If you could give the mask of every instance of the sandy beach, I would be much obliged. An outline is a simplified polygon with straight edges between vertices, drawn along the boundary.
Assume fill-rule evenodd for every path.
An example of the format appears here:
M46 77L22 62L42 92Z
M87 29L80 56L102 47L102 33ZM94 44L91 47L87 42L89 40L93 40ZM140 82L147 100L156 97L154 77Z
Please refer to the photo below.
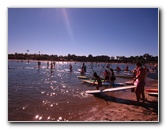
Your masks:
M133 122L131 121L138 122L158 122L159 120L159 113L158 98L160 97L149 96L145 89L145 91L145 95L146 99L145 103L141 103L143 102L137 103L136 100L135 93L130 90L126 90L127 93L123 93L123 91L114 92L109 93L105 93L99 96L93 96L97 99L101 99L101 103L97 105L97 107L92 108L89 113L85 115L83 119L87 121L93 121L106 122L110 121L115 122ZM158 88L158 80L147 77L146 78L146 87L144 88Z

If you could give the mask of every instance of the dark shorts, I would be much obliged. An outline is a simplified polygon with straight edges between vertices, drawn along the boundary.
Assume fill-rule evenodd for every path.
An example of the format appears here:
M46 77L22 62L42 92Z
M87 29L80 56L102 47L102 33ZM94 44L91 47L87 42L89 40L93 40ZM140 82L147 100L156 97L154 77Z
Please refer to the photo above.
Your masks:
M106 75L105 80L109 80L109 76L107 76Z
M111 81L115 81L116 79L115 75L114 77L113 75L111 78Z

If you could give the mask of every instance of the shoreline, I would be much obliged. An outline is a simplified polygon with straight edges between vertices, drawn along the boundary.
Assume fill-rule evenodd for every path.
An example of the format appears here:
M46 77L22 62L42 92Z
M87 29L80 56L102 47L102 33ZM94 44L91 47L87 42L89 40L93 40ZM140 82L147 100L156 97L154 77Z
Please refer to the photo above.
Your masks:
M97 96L94 98L101 102L90 110L89 114L92 114L90 115L85 115L84 117L84 121L93 122L99 121L100 122L109 122L107 121L116 122L159 122L159 108L158 97L150 96L148 94L145 89L145 97L146 99L145 103L139 102L141 103L137 103L135 93L130 90L126 90L125 94L123 91L119 91L115 93L107 93L100 96ZM145 88L158 88L158 80L155 80L148 77L146 77L146 83L147 83Z
M106 122L110 121L115 122L127 122L136 121L140 122L147 121L151 121L158 122L159 117L158 116L159 112L158 111L158 98L150 96L149 97L147 91L145 94L147 101L143 104L137 104L136 99L135 93L130 90L123 90L114 92L110 92L102 93L103 95L99 96L95 96L91 95L86 96L83 91L88 89L85 87L79 87L77 92L70 91L74 94L70 94L72 98L70 100L68 97L68 92L63 93L63 92L59 94L60 96L56 95L56 101L54 96L45 96L48 95L52 95L53 91L52 92L52 88L59 88L63 91L69 91L71 87L69 89L63 86L59 87L58 85L63 83L59 83L55 87L51 86L50 88L46 86L49 84L55 80L57 80L58 74L53 74L55 79L51 78L53 77L49 70L43 70L42 73L47 77L43 76L43 80L49 79L47 81L43 81L47 83L42 83L44 87L39 87L39 92L34 89L27 87L30 92L34 93L34 91L39 94L35 101L28 100L27 103L37 103L38 107L41 107L41 110L37 111L41 114L45 114L43 116L43 123L45 119L47 122L47 115L51 116L51 120L58 120L59 116L70 122L76 121L87 122L94 122L98 121L102 122ZM146 77L146 88L158 88L158 80L156 80ZM35 106L29 106L24 110L23 106L24 113L29 110L36 109ZM75 76L70 76L77 80L76 88L80 84L80 80L76 79ZM45 103L46 97L50 102L43 106L43 99ZM30 120L34 121L33 116L35 114L31 114L32 118L29 117L29 113L27 115ZM57 110L61 109L67 112L56 112ZM20 115L21 120L27 120L27 117L25 118ZM75 99L75 93L80 96ZM62 104L56 105L55 101ZM51 111L45 111L46 107ZM22 105L26 105L23 100ZM19 64L21 67L25 65ZM31 71L28 75L32 75ZM47 94L43 94L44 90ZM73 110L76 106L77 110ZM68 80L69 84L72 81ZM35 86L39 85L37 82ZM48 108L51 103L52 106ZM21 99L25 99L25 96L22 98ZM79 66L75 67L79 69ZM38 73L41 71L35 71ZM63 75L68 75L67 71L66 74ZM61 68L60 70L66 67ZM124 81L126 80L128 79L124 79ZM62 94L63 98L61 98ZM63 72L58 73L64 73ZM73 85L73 83L70 84ZM59 72L54 72L57 73ZM64 77L66 76L61 76ZM80 102L81 99L81 104Z

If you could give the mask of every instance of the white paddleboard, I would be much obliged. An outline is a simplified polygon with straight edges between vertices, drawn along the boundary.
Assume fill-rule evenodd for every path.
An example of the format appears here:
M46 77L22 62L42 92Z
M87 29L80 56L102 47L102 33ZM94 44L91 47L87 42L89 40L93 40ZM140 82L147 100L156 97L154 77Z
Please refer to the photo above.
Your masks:
M110 88L102 90L90 90L84 91L88 94L93 94L97 93L110 92L122 90L133 89L131 88L136 88L136 86L134 85L130 86L127 86L114 88Z
M82 83L94 84L96 85L99 83L97 81L94 83L94 80L83 80ZM124 86L126 84L124 83L114 83L113 87L114 86ZM110 82L102 82L102 85L105 86L110 86Z
M154 96L158 97L158 93L154 92L150 92L152 93L148 93L148 95L153 96Z

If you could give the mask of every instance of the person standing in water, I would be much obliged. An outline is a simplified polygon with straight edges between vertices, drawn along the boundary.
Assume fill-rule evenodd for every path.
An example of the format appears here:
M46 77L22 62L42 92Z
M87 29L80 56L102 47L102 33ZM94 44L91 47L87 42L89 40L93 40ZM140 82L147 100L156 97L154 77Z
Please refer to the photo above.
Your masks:
M51 61L51 65L50 68L53 69L53 63Z
M72 67L71 62L69 66L70 72L72 72Z
M100 86L101 87L102 86L102 82L100 78L97 74L96 71L93 75L95 78L94 83L93 83L94 85L97 79L98 85L97 83L96 88L98 91Z
M42 67L41 66L41 62L39 60L38 62L38 68Z
M121 70L119 66L117 66L116 69L117 72L120 72Z
M110 73L111 77L110 76L111 84L110 82L111 86L114 86L114 82L116 79L113 69L112 68L110 69L111 75Z
M127 65L124 70L124 71L128 71L128 65Z
M47 61L47 70L49 67L49 61Z
M104 82L107 82L109 79L110 74L105 68L104 75Z
M142 68L142 65L139 61L136 65L137 72L136 73L136 78L135 76L134 81L137 81L136 88L135 92L137 101L138 103L140 100L140 96L142 95L143 104L145 100L144 88L146 83L145 80L146 72L144 68Z
M83 63L82 68L83 71L86 72L86 67L85 63Z

